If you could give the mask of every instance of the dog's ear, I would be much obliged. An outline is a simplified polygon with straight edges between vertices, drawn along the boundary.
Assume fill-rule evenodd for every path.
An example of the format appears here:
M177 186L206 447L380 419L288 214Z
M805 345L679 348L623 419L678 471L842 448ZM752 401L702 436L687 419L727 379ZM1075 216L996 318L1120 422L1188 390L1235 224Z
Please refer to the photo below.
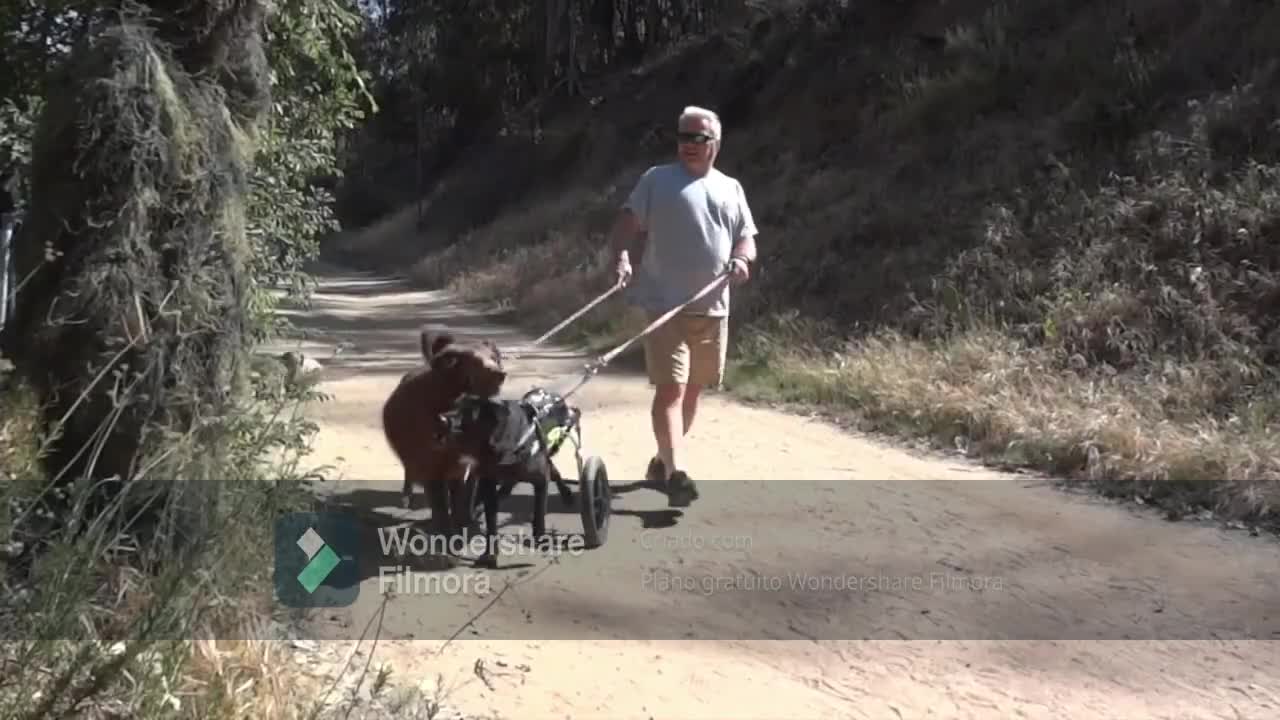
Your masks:
M429 326L423 326L420 332L420 346L424 359L429 362L449 345L455 342L455 338L449 333Z
M455 338L451 334L445 333L438 333L433 339L430 346L432 355L436 355L443 351L446 347L455 342Z

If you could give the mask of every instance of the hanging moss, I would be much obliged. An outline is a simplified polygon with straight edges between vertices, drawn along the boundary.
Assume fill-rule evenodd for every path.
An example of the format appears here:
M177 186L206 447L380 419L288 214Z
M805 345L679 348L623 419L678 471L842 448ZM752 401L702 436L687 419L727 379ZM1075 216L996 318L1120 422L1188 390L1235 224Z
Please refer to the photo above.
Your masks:
M33 148L31 203L14 259L18 278L24 278L9 339L18 371L30 381L46 408L43 422L47 431L61 425L61 435L45 463L50 477L131 478L147 459L171 457L178 438L187 438L185 452L217 454L217 435L208 428L227 409L246 348L246 264L249 252L244 212L254 126L269 105L267 60L262 50L263 8L258 0L173 1L131 6L70 58L50 93ZM164 475L163 463L150 473Z

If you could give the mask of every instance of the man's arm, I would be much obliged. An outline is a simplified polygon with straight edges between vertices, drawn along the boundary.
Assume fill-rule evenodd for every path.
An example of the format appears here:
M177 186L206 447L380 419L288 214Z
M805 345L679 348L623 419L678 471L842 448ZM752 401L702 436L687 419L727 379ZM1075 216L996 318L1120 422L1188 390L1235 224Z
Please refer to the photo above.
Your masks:
M629 261L632 250L637 257L642 256L644 243L647 238L644 226L638 217L628 208L623 208L619 213L611 230L609 241L610 257L615 261L626 257Z
M730 257L740 257L744 259L749 263L755 263L757 256L757 251L755 239L755 232L754 231L740 237L733 247Z
M644 244L647 239L645 219L648 213L650 182L653 170L651 167L639 179L623 205L611 229L608 246L608 253L611 263L618 264L623 262L630 263L632 253L638 257L642 254Z
M740 183L737 188L739 209L739 220L735 229L737 238L730 254L730 258L737 257L741 258L749 264L753 264L757 258L756 236L758 232L752 212L745 196L745 192Z

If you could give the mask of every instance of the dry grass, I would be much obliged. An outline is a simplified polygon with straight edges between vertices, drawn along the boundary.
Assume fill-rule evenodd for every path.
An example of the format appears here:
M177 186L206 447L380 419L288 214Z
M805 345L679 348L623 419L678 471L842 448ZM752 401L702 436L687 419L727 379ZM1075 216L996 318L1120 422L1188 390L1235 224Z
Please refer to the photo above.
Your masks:
M185 678L185 685L191 692L204 695L206 700L198 705L206 709L224 707L231 717L271 720L296 720L308 715L319 692L324 691L318 680L301 672L291 660L291 650L287 643L273 639L204 639L193 643L190 669Z
M123 536L114 536L112 517L78 538L55 531L34 563L35 583L12 577L0 608L0 623L7 629L0 653L7 670L0 687L0 717L34 718L66 711L87 718L145 717L258 718L269 720L304 717L316 696L309 680L286 661L288 653L272 617L270 529L274 512L281 507L269 486L291 487L296 459L286 446L306 430L281 415L274 424L247 411L246 442L272 456L259 488L225 486L218 495L232 525L212 524L213 546L193 556L172 556L149 571L136 565ZM32 392L0 366L0 400L6 412L0 418L0 524L5 542L21 536L18 514L42 484L39 459L44 443L38 432L39 413ZM303 386L276 400L287 404L312 397ZM240 455L245 466L262 457Z
M801 354L783 349L766 337L755 342L775 347L766 360L736 365L728 383L734 391L759 399L821 406L855 414L866 429L927 438L939 447L954 448L971 457L1050 472L1063 477L1096 483L1104 492L1165 504L1175 514L1206 506L1223 517L1257 522L1280 511L1280 437L1270 423L1275 407L1248 405L1224 421L1207 418L1173 423L1165 411L1166 404L1205 394L1205 377L1186 366L1166 376L1137 378L1120 375L1063 373L1049 354L1000 333L972 331L938 343L912 340L890 331L857 342L835 355Z
M446 249L427 256L414 265L409 274L412 279L427 286L447 288L470 301L494 303L500 308L519 308L518 320L530 329L550 327L608 288L610 281L603 270L605 235L594 228L593 219L608 211L612 197L579 189L498 219L490 225L479 228ZM626 326L619 323L628 317L624 306L616 296L580 320L563 336L583 340L594 338L612 339Z

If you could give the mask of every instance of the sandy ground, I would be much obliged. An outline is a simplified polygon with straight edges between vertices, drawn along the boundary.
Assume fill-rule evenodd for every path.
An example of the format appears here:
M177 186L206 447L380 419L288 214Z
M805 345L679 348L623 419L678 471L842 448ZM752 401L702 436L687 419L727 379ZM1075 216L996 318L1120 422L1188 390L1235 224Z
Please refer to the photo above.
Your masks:
M593 551L570 545L555 558L524 550L496 571L476 570L464 558L415 589L384 596L376 573L364 579L352 607L317 612L307 629L317 638L354 639L375 619L374 667L385 662L396 681L420 684L469 717L541 718L1280 718L1279 645L1280 605L1280 547L1272 540L1205 524L1169 523L1150 513L1055 489L1041 478L996 473L963 460L896 449L811 419L750 407L714 395L706 398L684 455L703 496L690 509L670 510L664 495L637 482L654 448L648 425L649 387L635 370L609 368L573 397L584 413L584 452L605 459L615 494L609 542ZM404 371L418 364L416 327L430 321L494 338L508 353L531 352L511 362L506 395L517 396L536 385L562 390L578 379L584 358L560 347L527 348L530 336L505 328L435 292L410 292L394 281L351 273L325 276L313 307L293 319L316 335L299 347L324 363L323 389L334 397L312 411L322 427L313 462L335 465L339 477L320 491L357 511L373 532L427 516L425 508L407 515L398 505L401 470L382 437L379 408ZM582 521L552 493L550 523L573 543ZM504 505L516 522L503 531L529 533L526 487ZM576 478L570 446L556 460L560 468ZM423 557L416 568L440 568L442 563Z

